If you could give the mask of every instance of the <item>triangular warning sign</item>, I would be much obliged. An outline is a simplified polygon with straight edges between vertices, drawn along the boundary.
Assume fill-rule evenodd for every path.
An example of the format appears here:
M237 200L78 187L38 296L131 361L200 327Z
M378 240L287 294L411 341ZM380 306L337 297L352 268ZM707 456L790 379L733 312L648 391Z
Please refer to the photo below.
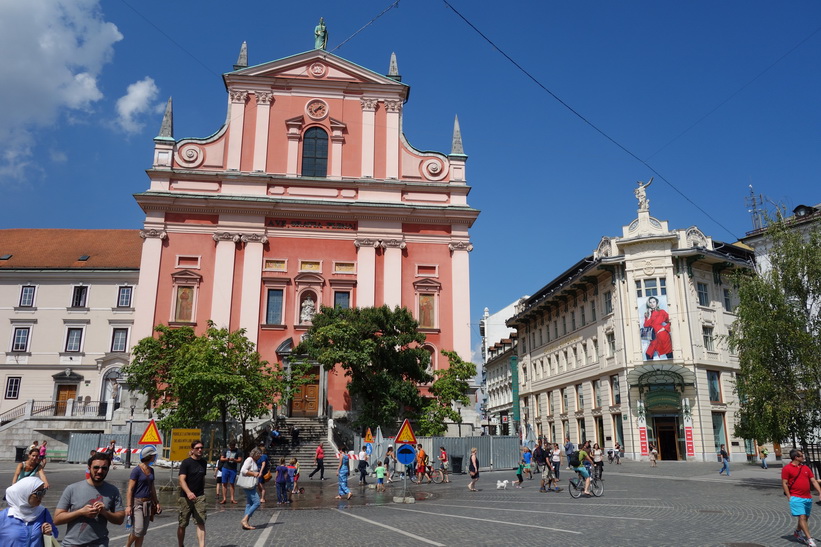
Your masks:
M365 436L363 442L366 443L374 443L374 441L372 433L370 428L368 428Z
M157 444L161 445L162 441L158 430L154 420L152 419L149 423L140 439L137 444L141 445L146 444Z
M396 444L416 444L417 441L409 421L408 419L405 419L400 428L394 440Z

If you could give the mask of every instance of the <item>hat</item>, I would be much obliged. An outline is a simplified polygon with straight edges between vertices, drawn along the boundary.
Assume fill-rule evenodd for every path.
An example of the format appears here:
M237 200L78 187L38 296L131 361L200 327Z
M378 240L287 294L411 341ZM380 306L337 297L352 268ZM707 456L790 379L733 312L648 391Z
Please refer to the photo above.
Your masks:
M140 459L141 461L149 457L154 457L157 453L157 452L154 446L145 446L140 452Z

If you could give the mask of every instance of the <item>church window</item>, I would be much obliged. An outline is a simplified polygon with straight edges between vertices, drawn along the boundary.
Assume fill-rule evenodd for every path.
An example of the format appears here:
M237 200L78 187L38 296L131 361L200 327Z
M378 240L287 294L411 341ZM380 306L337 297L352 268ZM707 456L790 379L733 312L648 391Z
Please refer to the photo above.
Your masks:
M312 127L305 132L303 139L302 164L301 176L314 177L327 177L328 150L328 135L322 128L316 127Z

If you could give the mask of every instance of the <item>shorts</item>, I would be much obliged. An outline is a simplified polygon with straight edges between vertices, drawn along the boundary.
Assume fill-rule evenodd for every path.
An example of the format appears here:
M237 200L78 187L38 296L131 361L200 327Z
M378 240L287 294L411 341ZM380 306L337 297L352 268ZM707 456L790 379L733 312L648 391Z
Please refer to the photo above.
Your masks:
M440 468L444 471L448 470L449 461L442 461L440 465Z
M135 537L144 537L147 532L151 517L152 507L153 504L149 501L145 502L138 502L135 499L135 504L132 509L133 526L132 533Z
M789 502L792 516L799 516L803 515L810 516L813 502L812 503L812 498L804 498L791 496Z
M224 468L223 467L221 481L224 484L233 484L236 482L237 472L236 470L232 470Z
M584 479L590 478L590 474L588 470L585 466L580 466L575 468L574 469L574 470L580 473Z
M204 494L192 501L185 497L180 497L178 502L179 512L179 520L178 518L179 527L184 528L188 526L191 517L193 516L195 523L199 525L204 525L206 520L206 499Z
M541 478L546 481L555 479L555 474L552 467L553 466L545 465L541 474Z
M377 484L384 484L384 478L378 478L377 480Z
M222 475L222 470L220 469L218 469L215 476L216 479L221 479ZM221 480L218 480L218 482L221 482Z
M426 471L426 466L423 464L419 465L418 465L416 470L418 474L424 474L428 471Z

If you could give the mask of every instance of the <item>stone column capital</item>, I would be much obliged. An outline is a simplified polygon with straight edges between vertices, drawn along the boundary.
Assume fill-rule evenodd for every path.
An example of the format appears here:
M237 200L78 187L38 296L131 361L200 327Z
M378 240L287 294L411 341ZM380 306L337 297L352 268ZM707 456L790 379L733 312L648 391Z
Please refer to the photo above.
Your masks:
M375 248L379 247L380 242L376 239L370 238L358 238L354 240L355 247L360 248L364 247L367 248Z
M162 240L167 239L167 232L163 230L159 229L145 229L139 231L139 234L142 239L147 239L156 238Z
M236 243L241 241L242 234L229 232L215 232L212 236L213 240L217 242L224 241L230 241Z
M453 242L448 245L451 252L460 251L464 251L471 252L473 249L473 245L468 241L461 241L457 242Z

